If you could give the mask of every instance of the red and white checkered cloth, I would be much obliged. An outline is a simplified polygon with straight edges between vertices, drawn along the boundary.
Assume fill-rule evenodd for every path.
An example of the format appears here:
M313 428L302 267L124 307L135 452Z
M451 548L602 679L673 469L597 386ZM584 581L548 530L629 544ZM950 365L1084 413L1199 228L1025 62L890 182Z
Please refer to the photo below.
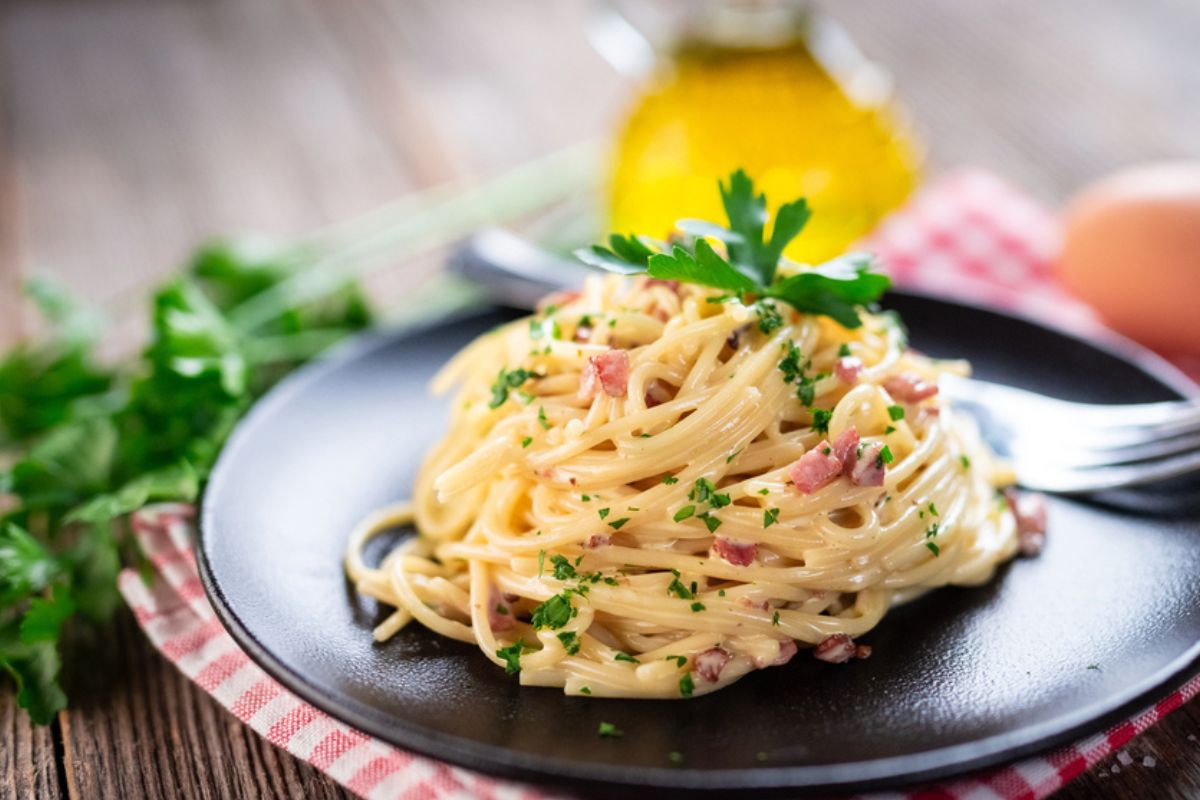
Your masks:
M479 798L546 800L544 791L489 778L397 749L337 721L291 694L256 666L223 629L203 593L191 547L193 518L190 506L159 505L134 514L133 529L157 576L149 585L132 569L121 573L120 589L152 643L193 681L269 741L322 770L351 791L370 799L417 798L432 800ZM972 171L949 175L916 196L910 204L886 220L864 245L882 256L899 284L1052 319L1059 325L1102 338L1106 333L1088 310L1055 286L1048 265L1057 245L1058 226L1047 211L987 173ZM1005 767L917 790L871 795L871 800L1034 800L1051 794L1200 692L1199 677L1121 724L1062 749Z

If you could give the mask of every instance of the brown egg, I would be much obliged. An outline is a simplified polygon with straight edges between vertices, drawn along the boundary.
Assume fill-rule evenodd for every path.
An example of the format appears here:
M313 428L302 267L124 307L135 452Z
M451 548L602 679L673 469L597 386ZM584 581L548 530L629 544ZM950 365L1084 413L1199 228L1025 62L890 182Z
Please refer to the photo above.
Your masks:
M1200 354L1200 162L1175 162L1142 166L1123 171L1088 186L1078 193L1066 209L1063 247L1057 263L1058 274L1067 288L1094 307L1110 327L1164 354Z

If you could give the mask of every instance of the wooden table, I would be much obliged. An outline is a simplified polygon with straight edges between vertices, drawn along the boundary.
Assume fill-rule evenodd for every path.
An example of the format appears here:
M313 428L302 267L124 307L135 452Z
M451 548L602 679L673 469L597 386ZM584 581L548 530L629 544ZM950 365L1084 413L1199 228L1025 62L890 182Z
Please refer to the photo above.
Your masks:
M51 272L96 302L122 310L202 237L217 232L259 230L286 235L345 218L415 188L495 170L612 128L628 89L590 49L582 33L588 7L583 0L468 2L464 0L280 0L187 2L183 0L12 0L0 6L0 342L9 343L32 325L16 300L22 275ZM964 3L953 0L842 0L835 11L860 44L892 70L928 144L933 170L965 162L992 167L1048 202L1062 201L1080 183L1128 161L1195 154L1200 131L1200 69L1194 52L1200 37L1200 5L1191 0ZM7 692L0 700L0 797L344 797L337 785L254 735L175 671L146 642L126 612L108 628L73 644L67 679L73 705L48 728L33 728ZM1060 797L1200 797L1200 710L1194 702L1130 745L1134 767L1105 761L1062 793ZM399 268L391 282L395 291L430 274L433 260ZM1140 766L1146 754L1158 760L1154 769Z

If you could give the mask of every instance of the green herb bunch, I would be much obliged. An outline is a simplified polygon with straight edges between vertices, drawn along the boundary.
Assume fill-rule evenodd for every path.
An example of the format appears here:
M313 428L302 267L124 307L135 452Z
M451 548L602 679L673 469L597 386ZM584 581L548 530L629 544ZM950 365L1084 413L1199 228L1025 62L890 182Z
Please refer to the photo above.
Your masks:
M782 324L771 300L783 301L800 312L828 316L849 329L861 326L859 309L877 301L891 284L887 276L875 271L872 257L867 254L847 254L820 265L781 277L776 273L786 247L804 228L813 214L803 198L782 205L776 213L769 238L766 234L768 215L765 194L756 193L751 179L740 168L719 185L728 226L697 220L681 220L676 224L683 236L669 247L636 235L612 234L607 247L598 245L575 252L578 258L590 265L621 274L647 273L654 279L686 281L725 292L713 301L733 299L756 303L764 333ZM725 254L718 252L709 242L709 238L723 243Z
M103 621L117 607L116 575L123 561L137 558L128 536L126 515L152 501L194 501L232 426L263 391L292 367L370 321L367 307L356 285L343 281L313 300L293 301L280 289L307 261L303 251L218 241L199 250L185 273L153 294L150 344L135 360L115 366L102 365L95 352L101 333L96 315L47 281L32 282L29 293L50 324L51 334L38 343L19 346L0 359L0 448L7 468L0 471L0 663L16 682L19 703L42 724L67 703L58 681L60 666L59 639L68 620ZM253 318L241 314L254 301Z

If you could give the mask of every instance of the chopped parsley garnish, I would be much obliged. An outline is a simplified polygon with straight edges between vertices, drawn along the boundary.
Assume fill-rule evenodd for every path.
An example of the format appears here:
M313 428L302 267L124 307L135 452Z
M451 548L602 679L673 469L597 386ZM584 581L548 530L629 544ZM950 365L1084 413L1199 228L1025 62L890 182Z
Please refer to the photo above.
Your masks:
M668 755L668 760L676 764L682 763L684 761L684 757L682 753L678 751L671 751Z
M638 659L624 652L619 651L614 654L614 660L628 662L636 664L641 663Z
M897 430L895 426L889 425L884 431L884 435L890 434L896 431Z
M1102 670L1099 664L1093 663L1095 664L1089 664L1087 667L1088 670L1098 671L1102 671Z
M778 517L780 510L777 508L764 509L763 520L763 528L766 529L778 523Z
M827 456L831 454L832 452L831 448L827 446L821 450L822 454ZM859 452L858 455L861 455L861 452Z
M521 390L516 393L520 401L525 405L529 405L536 397L532 394Z
M839 358L842 358L851 356L851 351L848 343L842 343L839 347L837 354Z
M598 510L598 514L601 520L605 519L609 515L610 509L606 507Z
M707 503L714 508L720 508L731 504L731 496L727 493L718 493L714 484L706 478L700 478L695 482L687 497L697 503Z
M562 632L557 634L557 638L559 639L563 646L567 655L575 655L580 651L581 645L575 632Z
M707 512L706 512L698 516L703 520L709 532L713 533L721 526L722 522L721 520L713 516Z
M623 526L630 521L630 518L621 518L608 523L609 526L615 530L619 530Z
M769 495L770 491L768 488L763 488L758 491L759 496L760 495L765 496Z
M582 495L581 496L581 501L584 502L590 502L592 498L591 497L590 495L584 494Z
M729 454L726 458L725 463L728 464L732 462L737 456L741 451L741 449L738 449Z
M722 598L726 596L726 592L723 588L718 591L718 596Z
M893 463L894 457L889 447L885 444L881 449L877 458L877 466L883 466Z
M694 682L690 672L684 674L679 681L679 689L681 696L688 698L692 697L694 690Z
M507 647L501 648L496 651L496 655L505 661L505 668L508 675L516 674L520 672L520 657L523 652L528 649L523 641L518 641Z
M665 657L664 661L665 660L669 661L674 660L679 668L683 668L687 663L688 660L686 656L678 655L670 655Z
M498 603L495 607L496 613L500 615L509 615L509 608L501 603Z
M889 405L887 409L889 416L892 421L897 421L905 418L905 410L903 406L899 405Z
M536 377L535 373L520 367L511 371L506 368L501 368L495 381L491 387L492 397L489 403L489 408L494 409L499 407L508 400L510 390L517 389L530 379Z
M969 470L971 466L971 462L968 456L964 454L965 455L961 455L959 460L963 470Z
M562 338L561 334L561 330L558 322L550 317L554 310L552 306L546 309L546 318L532 318L529 323L529 335L531 340L538 340L545 337L557 340Z
M779 626L780 615L778 610L773 612L772 621L772 626Z
M700 612L705 610L706 608L704 604L698 601L692 603L690 607L693 612Z
M662 483L666 485L673 485L679 482L678 478L670 474L665 474L662 479Z
M556 554L551 557L551 561L554 567L554 577L558 580L563 581L572 579L578 576L575 568L566 557Z
M617 738L623 736L623 732L617 728L614 724L602 721L599 724L598 732L599 736L607 738Z
M531 436L527 436L522 439L522 448L528 448L533 440Z
M687 600L694 599L694 595L680 580L680 573L676 570L672 570L673 579L667 588L668 595L673 594L679 598Z
M930 514L934 516L939 516L935 503L931 501L927 507Z
M761 332L765 334L769 334L783 325L783 319L774 303L764 300L760 300L754 304L759 316L758 323L758 327Z
M926 541L925 545L933 554L936 558L940 556L940 548L935 542L931 541Z
M578 690L580 694L587 695L591 695L592 693L590 687L586 686L580 686Z
M550 427L545 411L544 406L539 406L538 421L543 430L548 430Z
M796 383L797 397L804 406L812 406L815 396L815 379L807 375L807 371L811 364L811 360L807 359L801 364L801 351L794 342L789 340L784 344L785 354L778 366L784 377L785 383Z
M673 516L673 520L678 523L683 521L693 516L695 512L695 505L687 505L679 509Z
M544 570L545 550L540 550L538 554L538 575L539 579L542 575Z
M550 628L554 629L563 628L578 612L571 603L569 590L552 597L535 608L531 616L530 623L534 629Z
M832 410L816 408L812 410L812 430L818 433L828 433L829 429L829 425L832 415Z

